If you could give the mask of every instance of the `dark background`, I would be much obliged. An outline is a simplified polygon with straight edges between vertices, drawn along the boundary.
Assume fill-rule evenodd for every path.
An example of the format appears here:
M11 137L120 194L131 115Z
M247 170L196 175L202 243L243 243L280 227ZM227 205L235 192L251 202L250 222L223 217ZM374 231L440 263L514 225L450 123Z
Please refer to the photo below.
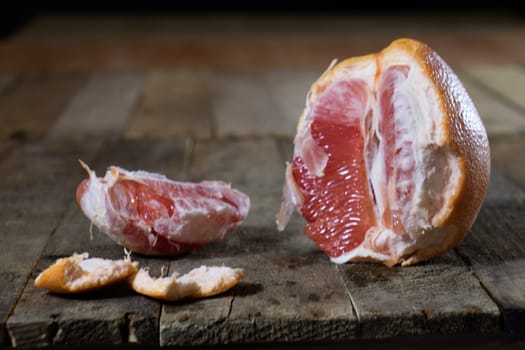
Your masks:
M33 17L41 13L84 13L153 14L158 13L167 14L196 13L216 15L231 13L259 14L264 13L293 14L332 13L337 14L346 13L350 14L386 12L390 13L425 12L449 12L496 11L509 11L523 15L523 11L518 9L519 1L489 1L485 0L475 1L453 1L449 0L433 1L372 1L368 0L362 1L292 1L280 0L252 1L212 1L208 0L192 1L156 1L134 0L125 1L53 0L44 1L30 0L20 0L18 1L4 2L0 7L0 36L5 38L14 32Z

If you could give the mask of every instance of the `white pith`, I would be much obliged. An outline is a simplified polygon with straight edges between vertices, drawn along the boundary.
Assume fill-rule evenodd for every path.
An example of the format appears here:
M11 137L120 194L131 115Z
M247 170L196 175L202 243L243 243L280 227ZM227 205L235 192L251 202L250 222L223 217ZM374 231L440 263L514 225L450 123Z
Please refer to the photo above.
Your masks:
M330 86L341 80L363 79L370 89L369 104L373 128L378 130L380 115L377 98L377 93L381 75L378 69L385 71L391 66L402 65L410 67L407 80L400 85L396 85L395 96L403 95L403 98L393 98L396 111L395 117L406 130L404 137L411 141L415 162L413 180L415 189L409 204L400 207L392 197L393 188L388 189L389 198L384 198L379 192L385 177L383 148L380 146L375 156L367 166L368 176L375 193L376 203L375 208L378 224L367 231L364 241L356 248L331 259L336 263L342 263L352 260L373 260L388 263L395 263L408 259L419 250L435 245L444 244L454 233L456 227L440 227L452 209L454 199L461 186L462 177L461 160L447 146L448 133L446 126L446 115L435 87L412 56L400 51L382 58L381 67L376 66L378 61L373 59L354 62L349 65L343 62L328 74L324 75L312 88L308 96L305 110L299 122L295 142L294 157L300 157L309 151L304 149L309 145L308 139L312 120L312 110L319 96ZM303 205L295 191L296 185L288 169L283 196L283 203L278 218L278 228L283 230L289 218L285 209L294 206L300 209ZM405 218L402 222L405 230L401 234L381 226L381 216L388 201L392 209L399 209ZM305 164L310 173L322 176L326 162L318 153L317 157L325 163ZM406 166L401 158L394 168ZM403 113L406 109L402 105L408 105L412 113ZM396 138L396 144L402 143L403 138ZM363 117L361 130L365 130ZM325 88L315 89L317 85ZM381 135L377 135L381 144ZM401 182L395 186L404 186Z
M132 288L139 293L150 296L172 301L188 298L199 298L214 295L223 292L237 284L244 277L244 270L237 268L232 268L225 266L207 266L203 265L181 276L176 272L172 273L169 277L159 277L155 278L150 275L148 271L144 269L140 269L130 280Z
M66 268L64 278L67 286L72 291L88 289L93 286L101 286L126 277L136 270L138 263L129 261L129 259L115 260L96 258L89 258L87 253L76 254L69 258L71 262Z

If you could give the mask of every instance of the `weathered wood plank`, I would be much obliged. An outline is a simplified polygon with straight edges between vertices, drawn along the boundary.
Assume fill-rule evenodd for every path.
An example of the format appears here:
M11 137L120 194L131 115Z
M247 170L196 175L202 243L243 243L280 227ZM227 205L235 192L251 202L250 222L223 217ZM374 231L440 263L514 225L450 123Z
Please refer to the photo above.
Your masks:
M253 319L253 340L263 343L273 342L338 341L353 339L357 336L357 320L340 276L331 262L300 230L290 229L284 232L248 230L240 232L242 246L248 256L244 259L247 272L252 278L263 286L263 290L259 293L235 299L230 315L231 320Z
M358 315L363 338L375 338L424 335L499 334L499 310L457 255L448 253L443 256L417 266L389 268L378 264L348 264L339 266Z
M4 248L0 258L0 284L4 287L0 296L0 315L2 322L2 327L0 331L0 347L6 346L10 344L9 338L6 333L5 323L28 278L38 255L44 246L52 231L57 224L61 213L54 216L48 215L25 215L26 208L31 208L30 203L8 202L3 194L0 194L0 199L4 204L0 204L0 209L3 213L0 222L0 244ZM60 204L52 200L47 204L55 206L58 210Z
M308 92L311 85L319 78L322 73L322 66L319 71L305 70L273 70L264 76L269 84L270 89L277 106L279 112L282 117L281 127L282 131L278 134L290 137L294 137L296 132L296 127L300 116L305 108L306 98Z
M514 182L505 174L497 170L492 170L490 177L489 187L483 203L484 206L500 206L500 207L516 205L525 203L525 189Z
M87 161L91 161L101 144L94 142L93 143L77 144L68 144L68 145L53 143L33 143L24 145L14 150L0 165L0 172L2 175L2 180L0 183L0 190L22 190L22 193L28 193L38 195L42 193L54 193L55 195L72 196L75 195L67 191L74 186L75 174L81 174L83 171L78 162L79 158Z
M254 343L324 341L340 341L356 338L357 320L335 267L302 233L289 231L282 233L267 229L242 228L223 241L198 250L178 261L172 262L171 269L184 270L204 264L221 264L245 268L246 278L230 292L212 299L165 305L161 318L161 345L212 345L238 343Z
M458 246L458 252L467 259L475 274L480 280L483 286L491 296L502 309L504 329L514 335L521 337L525 337L525 245L523 241L523 234L525 230L525 210L522 205L516 206L509 206L504 207L484 208L470 233L462 244Z
M509 134L517 134L525 131L525 110L521 113L516 108L512 108L499 97L490 92L487 88L479 84L469 75L459 71L458 74L462 82L472 99L482 119L488 134L490 135Z
M275 227L275 216L280 206L280 194L284 179L284 165L280 160L275 141L271 139L260 139L256 140L221 140L197 141L193 155L190 171L190 179L194 181L209 180L220 180L231 183L232 187L241 190L251 197L251 207L249 215L244 224L248 226L270 226Z
M161 346L175 345L179 346L188 345L209 345L219 342L225 342L232 337L224 327L224 321L228 316L233 299L232 290L218 296L194 301L183 301L176 303L165 303L162 309L159 326L160 342ZM202 265L224 265L232 267L242 267L237 256L240 249L239 234L231 234L222 241L217 242L185 255L171 261L169 273L177 272L182 274ZM203 253L212 251L210 254L203 257Z
M106 74L94 74L79 90L52 126L47 136L48 140L87 140L93 138L114 138L121 134L142 87L142 75L129 73L115 73L110 75Z
M2 94L5 89L7 89L10 84L14 81L14 77L10 75L0 75L0 95ZM9 153L10 149L13 147L12 142L6 142L4 140L0 141L0 160Z
M493 167L501 170L520 185L525 188L525 153L522 151L525 150L525 138L521 135L502 135L500 136L496 136L490 137L491 156Z
M277 144L282 163L291 162L292 162L293 158L294 145L294 141L293 137L289 137L291 138L284 138L277 140Z
M132 292L124 283L99 292L73 296L60 296L35 288L31 279L7 324L13 345L24 347L55 346L82 346L130 344L158 345L158 319L160 311L160 303ZM158 141L128 141L111 143L99 156L93 167L100 171L99 175L103 175L106 167L112 163L134 170L145 165L149 171L158 172L169 170L170 175L181 177L185 154L185 142L181 140L164 140ZM90 224L75 203L70 200L70 208L50 239L37 265L32 277L52 263L56 258L70 255L75 252L88 252L91 256L107 258L121 258L124 250L103 234L94 229L94 239L90 240L89 228ZM152 274L159 274L163 266L168 267L169 261L165 259L146 258L133 254L132 258L139 261L141 266L150 268ZM84 175L76 176L76 183L80 183Z
M525 101L523 97L525 94L525 69L521 66L514 64L507 64L505 65L472 65L468 67L465 67L465 72L508 101L512 103L523 111L525 110Z
M0 95L0 121L3 126L0 131L0 139L5 140L9 139L19 141L23 141L27 139L36 139L42 136L46 132L61 110L83 81L83 77L79 75L56 75L52 76L36 75L25 78L20 78L14 81L10 88Z
M212 135L211 99L210 74L204 71L180 70L173 71L156 71L146 76L140 101L124 133L126 138L143 138L162 137L185 136L201 138L206 138Z
M162 174L173 180L185 180L187 175L189 159L193 145L189 139L179 138L172 138L168 139L142 139L134 140L126 139L108 143L102 152L98 155L96 163L93 168L97 173L98 176L103 176L109 166L116 165L128 170L143 170Z
M218 136L223 137L234 136L234 137L267 135L286 136L294 129L294 119L286 118L277 107L277 102L270 90L270 86L263 76L254 74L220 74L214 81L213 112Z
M67 148L41 144L25 145L14 150L0 165L0 173L3 179L0 185L0 243L4 250L0 257L0 285L9 287L3 288L0 298L0 317L2 321L2 329L0 333L0 345L10 342L5 334L5 322L15 302L18 298L42 249L74 196L74 176L81 173L76 160L80 156L87 160L92 159L97 149L88 145L83 149L71 147Z
M514 182L506 175L500 171L496 170L492 170L490 179L489 186L483 205L486 206L500 206L502 207L512 205L516 205L525 203L525 190L518 184Z

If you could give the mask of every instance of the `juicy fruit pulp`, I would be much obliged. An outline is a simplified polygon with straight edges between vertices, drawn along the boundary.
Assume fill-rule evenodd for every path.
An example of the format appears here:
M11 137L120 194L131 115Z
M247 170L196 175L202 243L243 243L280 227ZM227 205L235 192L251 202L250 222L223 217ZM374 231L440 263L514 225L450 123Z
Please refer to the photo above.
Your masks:
M133 172L112 166L104 178L97 178L93 171L85 166L90 176L77 187L77 201L86 216L103 232L109 235L115 242L136 252L151 255L176 255L193 249L213 241L222 239L227 234L233 231L247 216L250 204L246 195L219 181L204 181L200 183L192 183L172 181L160 175L141 171Z
M293 178L303 194L304 203L300 212L308 222L305 231L318 245L320 249L335 257L360 245L368 229L378 224L397 233L404 232L400 210L410 201L414 188L412 176L415 164L411 140L405 136L410 132L394 118L396 107L393 100L396 84L401 84L408 70L406 66L390 67L379 86L379 130L373 130L370 120L366 126L363 122L372 116L367 99L374 97L365 82L358 80L342 80L327 88L319 98L311 111L312 122L310 128L311 135L317 146L322 148L328 158L322 177L311 174L300 157L295 157L292 167ZM379 165L383 170L384 179L376 189L369 179L367 168L372 165L374 158L378 152L383 152L384 164ZM376 192L388 199L377 214L375 208L378 204L375 196Z
M311 135L316 145L322 149L328 157L323 176L317 176L309 172L301 157L296 157L293 162L292 171L295 181L303 193L304 204L300 212L309 223L305 231L318 245L320 249L332 256L337 256L361 243L368 228L375 224L375 220L363 153L364 141L360 123L366 104L354 96L367 96L361 93L367 87L360 81L341 81L329 88L319 99L312 112Z
M404 47L425 47L418 43L407 39L392 43L394 52L367 56L339 64L323 75L312 87L308 96L306 109L298 125L293 160L288 164L282 203L277 222L280 230L284 229L295 206L307 222L305 232L334 262L359 261L379 261L389 265L414 263L445 251L458 242L468 230L478 211L487 186L489 166L486 134L475 109L459 81L441 60L439 68L435 68L441 76L453 77L449 90L440 88L426 69L424 60L416 59ZM466 191L468 196L476 196L462 220L451 214L458 200ZM450 124L462 130L461 138L468 140L459 145L450 140L454 131L448 130ZM479 143L481 157L470 156L471 138ZM470 181L478 183L478 187L464 190ZM456 107L451 113L447 108L449 104ZM447 223L449 216L458 222ZM478 173L468 171L478 167ZM455 115L459 109L464 115ZM479 163L464 165L467 161Z

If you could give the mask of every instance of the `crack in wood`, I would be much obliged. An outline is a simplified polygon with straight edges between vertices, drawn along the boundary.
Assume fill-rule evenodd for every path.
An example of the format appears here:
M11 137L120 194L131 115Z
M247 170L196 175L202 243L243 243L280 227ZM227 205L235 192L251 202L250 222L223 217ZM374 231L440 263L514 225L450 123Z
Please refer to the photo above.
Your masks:
M228 320L232 312L233 306L233 304L235 300L235 294L236 293L232 292L232 296L230 301L228 310L225 317L225 320Z
M60 314L52 314L51 316L50 314L51 322L47 328L47 337L49 344L50 345L56 344L57 336L58 335L60 330L60 326L58 320Z
M342 285L344 286L345 292L348 298L353 312L356 317L357 321L357 328L356 332L358 337L361 337L362 333L362 327L361 316L358 309L355 301L346 282L343 274L340 269L340 265L336 265L335 268L340 278Z

